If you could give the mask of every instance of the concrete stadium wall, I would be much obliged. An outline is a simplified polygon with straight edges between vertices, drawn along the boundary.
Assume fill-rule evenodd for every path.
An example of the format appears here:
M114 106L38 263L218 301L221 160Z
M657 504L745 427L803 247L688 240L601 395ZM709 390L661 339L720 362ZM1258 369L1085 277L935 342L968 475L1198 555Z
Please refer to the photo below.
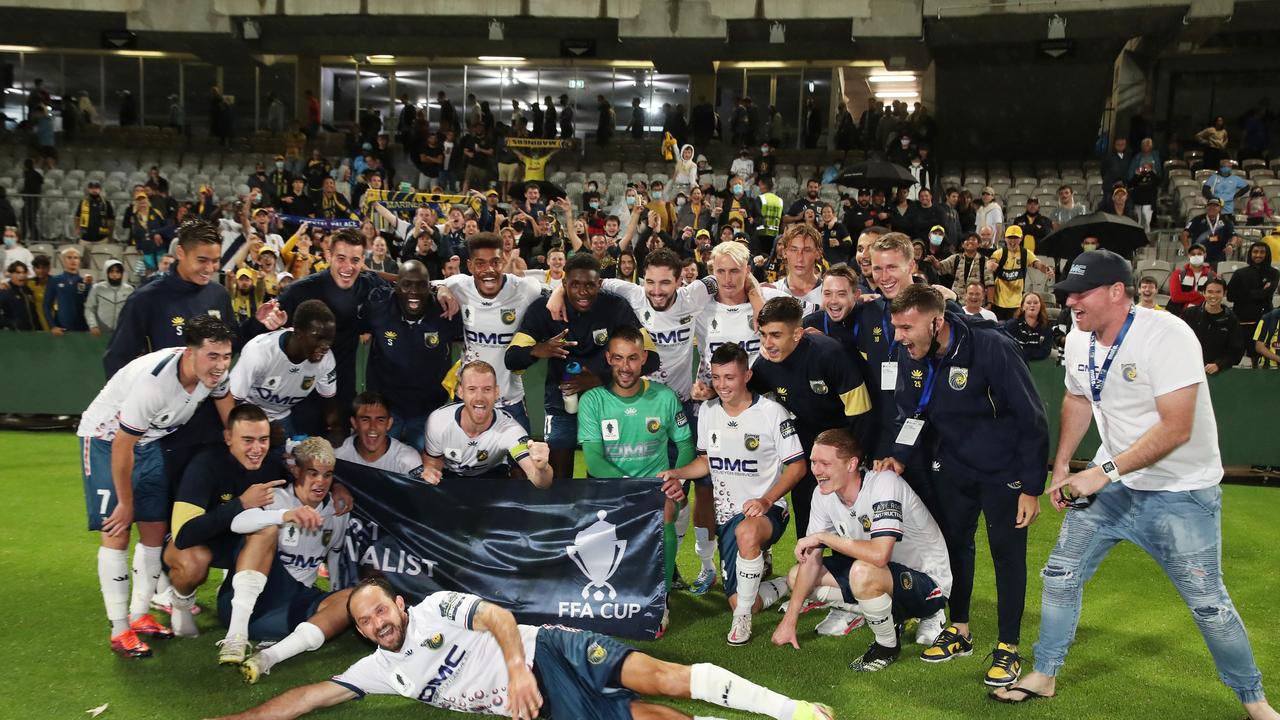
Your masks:
M103 384L102 356L108 341L106 337L95 338L83 332L58 337L35 333L0 333L0 363L5 381L0 386L0 414L77 415L87 407ZM1280 442L1275 441L1274 399L1280 396L1280 372L1233 370L1209 380L1218 422L1219 441L1224 462L1229 465L1280 465ZM1049 418L1051 440L1055 440L1063 390L1063 370L1050 363L1035 363L1031 369ZM543 425L542 390L546 364L540 361L524 374L530 422L535 435L540 435ZM1089 458L1099 445L1096 433L1091 429L1075 456ZM362 387L365 351L362 347L359 363Z

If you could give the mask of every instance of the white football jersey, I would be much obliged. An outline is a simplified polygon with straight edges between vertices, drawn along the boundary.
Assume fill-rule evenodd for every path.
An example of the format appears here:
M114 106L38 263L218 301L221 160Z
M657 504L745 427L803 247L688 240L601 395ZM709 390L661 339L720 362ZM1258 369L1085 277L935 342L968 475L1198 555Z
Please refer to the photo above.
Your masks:
M291 362L284 350L287 341L293 330L286 328L258 336L246 343L231 373L230 388L234 397L260 407L272 422L288 417L293 406L303 400L313 391L326 398L335 396L336 390L336 362L330 349L318 364L307 358L297 364Z
M506 274L500 291L493 299L482 296L476 288L474 279L470 275L458 274L442 280L442 284L451 291L460 305L464 332L464 350L459 368L474 360L482 360L493 366L496 372L500 395L498 406L520 403L524 397L524 389L521 377L506 368L504 357L506 349L520 325L526 310L531 303L542 295L543 286L537 278Z
M822 308L822 283L818 282L813 289L803 295L796 295L790 288L786 277L783 277L775 283L776 288L784 293L801 301L803 307L802 315L807 315Z
M335 458L364 466L410 476L416 479L421 477L423 466L421 455L412 447L394 438L388 438L389 446L386 452L379 458L371 462L364 459L355 447L355 435L347 437L340 447L335 450Z
M379 648L331 680L362 697L367 694L398 695L440 708L468 713L511 716L507 700L508 675L502 650L491 633L473 630L472 621L482 599L470 594L443 591L432 594L407 610L409 617L401 650L394 652ZM526 663L531 669L534 664L538 627L518 625Z
M324 520L321 527L314 530L307 530L291 523L280 524L275 562L284 567L296 581L308 587L313 586L318 577L319 568L330 552L335 552L343 546L349 515L336 515L332 499L327 497L317 510ZM284 512L304 505L295 495L292 482L273 489L273 502L263 510Z
M891 556L892 561L927 575L933 580L944 595L949 596L952 585L950 563L944 539L938 525L918 496L901 477L890 470L865 474L859 493L852 507L847 507L835 492L824 496L817 487L813 492L808 536L820 532L833 532L842 537L857 540L869 540L881 537L893 537L895 543Z
M106 384L83 414L76 435L112 441L119 429L140 437L139 444L147 444L174 432L191 418L202 401L207 397L222 398L228 393L229 373L224 375L218 387L211 390L198 381L190 394L183 388L179 375L180 363L184 348L167 348L138 357L119 370Z
M780 404L764 396L755 396L752 405L736 417L730 417L719 399L715 398L704 402L698 414L697 452L707 457L713 486L716 522L722 525L741 512L744 502L763 496L780 478L786 465L804 458L804 452L795 429L793 416ZM780 498L774 505L786 508L786 498Z
M444 459L444 473L449 476L482 477L490 475L501 466L518 462L529 455L529 434L510 414L495 408L493 424L477 437L469 437L460 425L460 417L463 410L463 403L452 403L433 411L427 421L425 450L430 457Z
M702 280L678 289L670 307L660 312L654 309L648 299L642 286L622 280L608 279L603 281L602 289L626 300L654 341L660 361L660 369L647 377L651 380L667 386L683 401L689 401L693 380L693 355L696 321L707 306L715 302L716 284L713 278L703 278Z
M696 329L700 359L699 378L705 383L710 383L710 372L709 365L711 354L721 345L727 343L737 343L748 353L749 363L754 363L760 352L760 336L754 322L752 304L725 305L717 301L709 304L699 316ZM787 295L777 289L761 287L761 293L765 302L775 297L782 297Z

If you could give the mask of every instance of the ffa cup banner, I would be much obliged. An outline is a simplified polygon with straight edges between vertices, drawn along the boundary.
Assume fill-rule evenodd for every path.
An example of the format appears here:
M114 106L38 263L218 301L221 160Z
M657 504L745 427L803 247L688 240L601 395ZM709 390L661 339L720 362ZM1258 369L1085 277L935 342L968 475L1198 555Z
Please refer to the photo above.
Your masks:
M506 147L516 149L558 149L572 147L575 143L571 140L541 139L535 138L520 138L510 137L505 140Z
M539 490L523 479L446 479L437 487L400 475L339 461L336 475L355 495L337 586L349 586L365 575L382 574L411 604L440 589L472 593L512 611L521 624L557 624L635 639L654 639L665 607L662 530L663 497L657 479L558 479L550 489Z

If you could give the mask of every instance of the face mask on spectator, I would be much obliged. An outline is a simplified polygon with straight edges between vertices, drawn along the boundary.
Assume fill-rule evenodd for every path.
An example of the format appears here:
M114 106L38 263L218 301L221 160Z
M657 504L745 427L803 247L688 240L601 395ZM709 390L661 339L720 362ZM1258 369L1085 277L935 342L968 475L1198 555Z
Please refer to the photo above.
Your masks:
M590 204L591 209L596 210L600 209L599 208L599 202L597 201L591 201Z
M1098 247L1097 243L1082 243L1082 250L1085 252L1089 252L1097 249Z
M1205 260L1205 255L1191 255L1188 259L1189 264L1195 267L1199 267L1203 265Z
M661 200L663 197L663 190L653 190L651 194L654 200Z
M5 247L14 247L17 242L17 236L5 234L3 240Z
M678 206L682 206L686 203L686 199L682 196L678 196L676 199L676 205Z
M760 148L762 154L767 154L768 150L769 149L767 145L765 145Z
M732 190L735 195L740 195L743 191L743 186L740 184L734 184Z
M1231 167L1226 165L1220 167L1219 172L1222 176L1227 176L1231 175Z
M938 234L931 234L929 237L930 244L934 247L938 247L942 244L943 240L943 236Z
M285 165L284 161L275 161L275 166L277 170L281 170L283 169Z
M626 205L632 206L636 204L636 196L626 196Z

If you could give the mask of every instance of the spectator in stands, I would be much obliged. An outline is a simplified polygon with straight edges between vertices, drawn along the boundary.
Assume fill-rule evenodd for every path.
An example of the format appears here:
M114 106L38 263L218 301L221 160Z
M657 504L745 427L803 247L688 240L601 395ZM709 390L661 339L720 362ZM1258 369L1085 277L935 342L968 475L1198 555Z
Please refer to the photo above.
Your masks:
M150 199L146 192L140 192L135 195L131 216L125 219L128 224L124 226L129 235L128 243L136 247L149 271L154 271L157 267L159 257L167 252L168 242L165 238L169 230L169 224L163 213L150 205Z
M1269 246L1260 240L1250 246L1247 258L1247 265L1232 273L1227 286L1227 298L1232 304L1232 309L1241 324L1245 339L1251 339L1262 316L1271 310L1276 290L1280 285L1280 271L1271 265L1272 256ZM1246 349L1249 356L1256 364L1258 357L1251 342Z
M640 97L633 97L631 104L630 118L627 126L625 130L630 133L634 140L641 140L644 136L646 123L645 110L642 106Z
M1043 297L1035 292L1026 292L1021 305L1013 318L1005 322L1005 330L1020 346L1024 359L1030 362L1049 358L1053 348L1053 333Z
M975 210L975 226L980 234L983 227L991 227L992 237L1002 236L1004 231L1004 216L1002 207L996 198L994 188L987 186L982 189L981 202Z
M1216 375L1239 363L1245 353L1245 336L1239 320L1232 310L1223 304L1227 285L1221 278L1214 277L1207 281L1203 290L1204 301L1202 305L1188 308L1182 313L1182 317L1195 333L1201 344L1205 372L1209 375Z
M750 151L746 146L740 148L736 158L732 161L729 172L731 176L736 176L742 180L745 184L752 180L755 175L755 168Z
M28 158L23 161L23 178L20 194L23 200L22 219L21 226L22 234L28 241L33 243L40 242L41 234L39 223L39 214L45 177L35 168L33 159Z
M995 291L993 309L998 319L1006 320L1012 317L1021 306L1027 275L1030 268L1035 268L1052 280L1055 274L1054 269L1036 257L1033 252L1022 246L1022 232L1020 227L1013 225L1004 230L1006 246L994 251L988 263L987 270L993 276Z
M1159 311L1166 311L1165 307L1157 304L1155 302L1158 291L1158 284L1155 278L1150 276L1143 276L1139 281L1137 293L1138 306Z
M221 208L215 197L213 187L208 184L202 184L198 189L197 197L193 209L194 215L199 219L208 221L216 224L221 218L222 213Z
M19 259L6 264L7 281L0 285L0 330L21 331L32 331L41 329L41 317L35 294L27 283L28 265Z
M21 243L18 230L12 223L3 227L3 245L0 249L0 269L7 268L11 263L18 261L23 263L25 271L29 272L34 257L30 250Z
M83 242L96 243L110 239L115 217L113 205L101 194L101 182L91 179L87 184L87 193L78 205L73 219L74 225L78 230L79 239Z
M94 284L88 295L85 308L85 319L90 333L97 337L104 332L113 334L117 326L120 314L127 299L134 292L134 287L125 280L125 269L123 263L118 260L112 259L107 261L105 268L106 279Z
M1161 170L1162 166L1159 152L1154 149L1152 139L1148 137L1141 140L1140 145L1139 152L1135 154L1131 162L1128 175L1131 177L1138 173L1142 165L1149 164L1158 178L1161 174Z
M554 139L559 128L558 121L558 116L552 96L547 95L544 100L543 124L538 135L540 137L547 139Z
M961 252L952 255L944 260L939 260L935 254L926 254L923 260L932 266L939 277L953 277L952 290L959 296L964 296L970 284L977 283L985 289L985 298L981 304L989 305L993 299L994 285L993 275L987 272L987 261L979 253L979 236L975 233L965 233L961 243Z
M1137 211L1130 199L1127 188L1123 185L1119 185L1112 190L1110 203L1104 202L1100 209L1106 212L1128 218L1137 222L1138 218Z
M609 145L617 123L616 115L612 104L602 94L597 96L597 111L598 115L597 126L597 144L603 147Z
M706 147L717 133L717 119L715 111L711 104L704 97L699 99L697 104L693 105L690 115L690 127L693 143L696 147Z
M304 174L307 179L308 190L313 196L317 196L323 191L323 182L325 178L331 178L333 169L328 159L323 155L319 149L313 149L311 157L304 170Z
M1057 189L1058 205L1050 214L1053 229L1056 229L1071 219L1088 213L1088 209L1084 203L1077 202L1072 188L1068 185L1062 185Z
M1216 116L1211 125L1203 129L1195 135L1195 140L1203 147L1203 167L1210 168L1216 168L1220 166L1221 162L1226 156L1226 151L1229 140L1229 135L1225 125L1225 118L1221 116Z
M379 235L372 239L370 250L365 262L366 269L379 273L398 274L399 266L398 262L388 254L388 248L385 238Z
M935 246L931 240L926 248L930 254L945 256L950 254L952 246L946 237L945 223L947 219L947 215L943 207L935 203L933 192L930 188L924 187L919 189L916 200L913 217L913 224L909 236L916 239L929 239L935 228L940 228L939 236L941 241Z
M888 209L889 213L888 225L892 230L905 234L912 238L916 227L916 204L911 201L909 195L909 188L903 187L897 190L894 202Z
M1280 308L1276 308L1263 315L1257 326L1253 337L1254 351L1259 357L1259 367L1270 369L1280 369Z
M817 148L822 129L823 119L821 111L817 107L814 96L810 95L805 99L803 134L803 144L806 149L812 149Z
M675 234L676 218L676 210L674 204L665 196L665 184L660 180L654 180L650 188L650 200L644 207L651 213L656 213L661 222L661 230L670 234Z
M336 182L333 177L326 177L322 184L322 192L317 204L316 212L318 217L326 219L358 219L357 215L353 212L350 202L345 195L337 191Z
M834 140L835 148L843 153L847 153L856 145L857 129L854 120L844 102L838 103L835 125L835 136Z
M1187 251L1187 263L1181 268L1174 270L1169 282L1170 300L1169 311L1180 316L1185 309L1201 305L1205 299L1203 293L1204 288L1210 279L1215 278L1216 274L1206 261L1206 249L1203 245L1195 244Z
M726 191L723 197L722 208L718 220L718 224L723 226L729 223L732 217L737 217L741 222L743 229L756 226L761 221L761 207L759 198L753 198L747 195L747 187L745 178L739 175L735 175L728 178Z
M961 233L977 232L976 216L977 212L977 206L974 201L971 191L964 189L960 193L956 208L957 216L960 223L960 229Z
M944 192L944 202L940 207L943 218L942 225L945 231L946 244L953 248L959 246L962 235L960 219L958 209L960 198L959 188L949 187Z
M713 226L711 208L705 201L705 195L702 188L695 185L689 192L689 200L677 210L676 226L680 228L690 227L697 231L705 229L710 230Z
M767 138L761 141L760 146L759 154L754 157L752 170L754 171L756 178L767 176L771 178L776 178L777 172L777 159L772 141Z
M559 117L560 137L566 140L570 140L574 139L576 130L575 121L575 113L574 108L567 94L563 94L559 97L561 108Z
M146 188L150 189L161 190L168 192L169 188L169 181L161 175L160 171L158 166L153 165L149 168L147 179L144 184Z
M782 219L784 225L802 221L805 210L817 211L821 203L819 197L821 184L819 179L811 178L806 181L804 194L795 200L787 210Z
M1244 178L1234 174L1230 160L1222 160L1217 173L1208 177L1202 188L1206 195L1216 198L1221 201L1224 211L1229 215L1234 212L1234 203L1236 196L1249 186L1249 182Z
M674 189L687 192L698 184L698 168L695 158L696 154L693 145L686 144L680 148L672 173L672 184Z
M963 299L962 309L967 316L988 320L993 322L997 321L996 315L987 306L989 302L989 289L977 280L968 283L958 295Z
M85 320L85 304L92 282L92 277L89 273L80 274L81 254L77 248L69 246L61 250L60 255L63 272L51 278L43 299L44 314L53 335L57 336L69 331L86 331L88 327Z
M871 227L877 224L877 219L872 211L870 190L864 187L858 189L856 201L850 205L844 214L843 223L850 232L859 233L866 228Z
M1206 203L1205 213L1196 216L1187 223L1182 234L1182 246L1189 256L1193 244L1199 245L1206 251L1208 264L1215 265L1226 258L1226 250L1236 248L1240 242L1234 231L1234 223L1230 214L1223 214L1221 202L1216 197L1209 199Z
M850 263L853 252L853 242L848 230L842 223L838 221L833 206L822 202L819 228L822 238L823 255L829 264Z
M1128 140L1123 137L1117 137L1114 141L1111 151L1104 154L1101 161L1101 171L1103 188L1112 188L1117 182L1124 183L1130 176L1130 168L1133 158L1132 153L1128 148Z
M46 293L50 286L52 277L51 272L52 263L51 258L41 252L33 257L31 268L32 273L28 276L27 285L32 291L36 301L39 323L38 330L45 331L49 330L49 322L44 310L44 300Z
M1023 244L1033 252L1036 248L1036 242L1047 236L1053 229L1052 221L1040 213L1040 202L1037 196L1032 195L1026 200L1025 212L1013 218L1013 224L1021 228L1023 232Z
M1251 190L1245 206L1245 211L1247 218L1247 225L1252 226L1262 225L1270 221L1273 211L1264 190L1258 186Z
M1145 231L1150 232L1160 180L1152 164L1147 161L1138 166L1138 170L1129 180L1127 185L1132 194L1131 198L1138 221L1143 227Z

